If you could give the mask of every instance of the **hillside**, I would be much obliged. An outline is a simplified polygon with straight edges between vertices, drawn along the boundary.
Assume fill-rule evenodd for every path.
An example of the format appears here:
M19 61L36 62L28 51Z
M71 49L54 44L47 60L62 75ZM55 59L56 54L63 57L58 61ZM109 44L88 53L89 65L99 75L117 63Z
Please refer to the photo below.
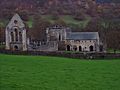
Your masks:
M39 12L43 14L44 12L44 14L46 13L50 13L51 11L58 12L62 14L64 13L65 15L65 13L67 14L71 14L75 11L73 10L78 10L78 8L82 8L86 6L89 8L90 5L88 4L92 3L90 4L94 3L90 0L87 0L83 2L80 1L82 0L75 0L77 1L69 0L61 0L63 1L59 0L11 0L13 1L7 0L2 0L4 1L0 1L0 7L2 11L7 10L16 10L14 11L19 10L26 10L35 12L35 11Z
M119 38L120 28L120 3L115 3L120 1L118 0L0 0L0 41L4 41L4 32L5 28L9 21L15 13L19 13L19 14L24 21L30 33L30 35L35 36L37 36L37 33L41 33L40 34L37 38L43 38L43 33L45 32L46 28L52 24L61 24L65 26L71 27L73 31L96 31L100 32L102 39L103 37L104 42L106 42L109 48L115 48L120 49L119 42L120 42ZM115 45L113 44L116 43Z
M72 22L76 24L81 26L81 25L77 23L81 23L81 20L88 21L91 19L91 20L95 20L97 18L103 18L114 19L114 18L118 19L120 16L120 4L118 3L111 4L109 3L106 4L106 2L114 2L114 0L61 0L63 1L59 0L11 0L13 1L8 0L4 0L0 1L0 9L1 7L0 14L0 26L5 26L8 20L12 17L15 12L19 13L24 20L25 21L31 21L31 17L36 17L36 15L40 15L44 16L44 19L52 20L45 16L57 16L63 19L63 21L67 22L69 24L68 22ZM61 17L61 15L66 17L69 16L72 18L67 18ZM102 4L99 3L103 2L102 3ZM32 22L28 23L31 24L31 23Z
M25 11L29 13L32 12L30 13L34 13L36 12L40 14L48 14L52 13L67 14L73 14L71 15L78 13L78 14L82 12L83 13L85 13L89 15L90 14L94 14L94 16L97 12L98 14L97 10L100 5L97 4L101 2L104 3L106 1L112 1L110 0L95 0L97 1L93 0L61 0L63 1L59 0L10 0L12 1L8 0L3 0L1 1L0 2L0 6L1 10L0 11L2 14L6 12L6 13L10 12L8 13L12 12L13 13L15 11L22 12L20 11ZM115 9L115 6L117 7L118 5L116 6L116 5L113 6L106 5L107 7L112 8L114 7Z

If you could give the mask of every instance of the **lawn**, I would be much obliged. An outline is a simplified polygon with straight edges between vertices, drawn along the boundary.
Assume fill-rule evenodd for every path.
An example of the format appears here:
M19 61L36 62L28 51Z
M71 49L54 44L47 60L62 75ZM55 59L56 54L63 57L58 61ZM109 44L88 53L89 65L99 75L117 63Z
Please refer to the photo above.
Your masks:
M82 60L76 59L60 58L56 57L32 56L26 56L4 55L0 55L0 90L120 90L120 60Z

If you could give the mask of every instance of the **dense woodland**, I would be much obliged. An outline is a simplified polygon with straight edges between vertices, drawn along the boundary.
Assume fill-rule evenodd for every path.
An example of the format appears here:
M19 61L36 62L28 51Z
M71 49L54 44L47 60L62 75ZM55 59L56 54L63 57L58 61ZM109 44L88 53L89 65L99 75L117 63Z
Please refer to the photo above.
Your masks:
M120 49L120 3L116 3L116 0L115 1L115 3L107 2L99 2L99 0L95 1L96 0L0 0L0 40L2 43L5 39L4 36L5 28L8 22L14 14L15 13L19 13L21 17L24 21L25 22L29 37L30 36L32 37L30 38L44 40L45 35L45 31L46 27L48 27L54 24L59 24L65 26L71 27L73 31L97 31L100 33L101 41L105 43L109 49ZM68 23L68 21L70 22L74 22L72 23ZM66 18L61 18L64 16ZM81 24L76 24L76 23L80 23ZM112 0L113 2L114 2L114 0ZM83 1L85 2L80 2ZM102 0L104 1L106 0ZM50 21L49 19L50 17Z

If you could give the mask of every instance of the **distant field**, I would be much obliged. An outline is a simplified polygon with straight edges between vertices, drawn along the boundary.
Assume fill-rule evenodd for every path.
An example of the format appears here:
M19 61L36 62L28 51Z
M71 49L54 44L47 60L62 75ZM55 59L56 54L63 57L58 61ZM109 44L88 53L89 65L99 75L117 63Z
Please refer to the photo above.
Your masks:
M72 16L68 15L63 15L59 17L59 18L65 22L65 23L71 27L75 27L73 28L77 27L81 28L85 28L88 23L90 20L89 16L86 20L81 21L75 20ZM47 20L51 22L52 23L56 22L55 21L53 18L53 16L49 15L42 15L42 18Z
M0 90L119 90L120 88L120 60L98 60L94 61L88 60L70 59L66 58L50 57L36 56L18 56L12 55L0 55Z
M72 16L68 15L63 15L59 17L60 19L64 21L67 25L74 28L78 27L81 28L85 28L88 23L90 20L89 16L86 20L81 21L75 20ZM52 23L55 23L57 21L53 19L53 16L49 15L42 15L41 17L46 20ZM33 23L33 17L29 17L31 18L25 23L27 24L29 28L32 28L33 26L34 21ZM4 27L8 24L8 20L0 20L0 26Z

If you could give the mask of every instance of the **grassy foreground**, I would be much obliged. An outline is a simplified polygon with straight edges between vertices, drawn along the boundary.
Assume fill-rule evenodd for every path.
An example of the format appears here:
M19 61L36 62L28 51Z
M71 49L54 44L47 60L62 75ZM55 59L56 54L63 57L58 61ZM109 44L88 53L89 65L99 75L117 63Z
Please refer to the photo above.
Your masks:
M94 61L88 60L82 60L63 58L53 57L33 56L24 56L0 55L0 90L120 90L120 60L98 60Z

